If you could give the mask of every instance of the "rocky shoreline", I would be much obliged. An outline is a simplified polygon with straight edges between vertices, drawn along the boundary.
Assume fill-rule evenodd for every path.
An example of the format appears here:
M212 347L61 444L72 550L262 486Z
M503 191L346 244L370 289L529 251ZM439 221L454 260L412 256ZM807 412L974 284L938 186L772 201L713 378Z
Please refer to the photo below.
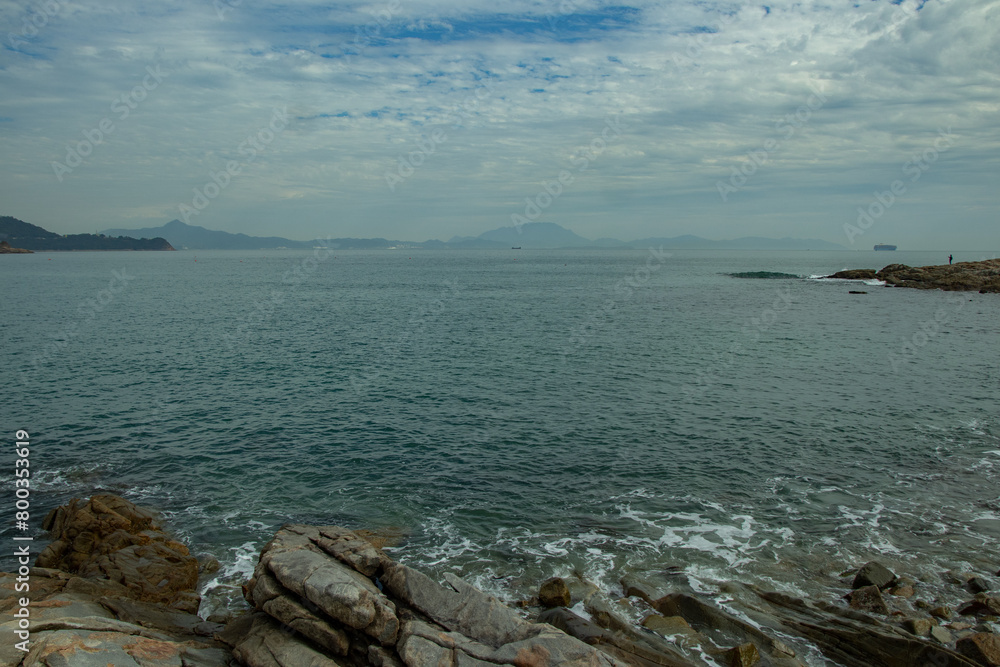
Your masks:
M717 597L695 593L672 570L623 576L620 589L605 591L578 576L543 581L536 596L510 607L449 573L440 582L387 556L368 535L335 526L284 525L263 549L252 578L242 587L249 611L200 619L198 581L219 567L211 558L200 562L158 525L153 514L115 495L96 495L89 500L75 500L49 514L42 527L52 532L52 541L29 571L30 591L17 590L20 573L0 574L0 603L5 617L1 664L25 666L205 667L227 665L253 667L408 667L441 666L468 667L576 665L591 667L690 667L708 665L797 667L828 662L849 667L1000 666L1000 595L992 594L993 576L953 573L954 585L963 587L968 602L954 609L922 596L922 584L871 562L842 575L845 596L838 602L804 600L733 582ZM25 594L31 597L27 616L20 612Z
M21 248L12 247L6 240L2 240L4 241L0 241L0 254L32 254L33 251Z
M879 270L865 269L845 270L823 277L827 279L870 280L876 279L883 281L889 286L922 289L939 289L947 291L978 291L982 293L1000 293L1000 258L975 262L959 262L954 264L913 267L902 264L891 264Z

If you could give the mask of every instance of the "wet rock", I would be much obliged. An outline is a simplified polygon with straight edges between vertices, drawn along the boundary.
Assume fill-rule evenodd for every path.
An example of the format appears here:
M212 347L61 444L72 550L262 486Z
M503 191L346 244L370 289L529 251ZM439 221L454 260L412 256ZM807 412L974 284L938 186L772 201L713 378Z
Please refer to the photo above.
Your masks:
M976 663L985 667L1000 667L1000 636L990 633L977 633L959 640L956 644L956 650Z
M1000 598L989 596L984 593L980 593L975 595L974 599L959 609L959 613L963 615L987 615L1000 616Z
M873 269L856 269L854 270L850 270L840 271L824 278L831 279L865 280L875 279L877 271Z
M972 577L967 581L966 585L970 592L974 594L989 592L990 588L990 584L983 577Z
M711 636L715 634L721 637L733 638L742 643L753 643L772 665L802 665L795 657L795 652L781 641L775 639L759 628L693 596L681 593L673 593L655 601L653 607L665 617L680 616L699 632Z
M807 638L818 646L829 659L847 667L870 667L875 664L884 667L910 667L928 665L939 667L971 667L975 664L953 651L936 643L917 638L888 624L856 611L842 608L828 603L804 601L781 594L758 591L758 597L768 605L770 614L789 632Z
M888 591L892 596L904 599L911 599L916 593L914 586L895 586Z
M571 595L568 587L563 579L559 577L552 577L543 583L540 588L538 597L542 605L547 608L556 607L567 607L571 605Z
M562 607L556 607L543 612L539 617L539 622L551 625L579 640L587 645L598 648L602 652L625 664L640 667L694 667L698 664L684 656L671 646L662 641L656 642L649 638L635 634L630 637L602 628Z
M954 613L950 607L946 606L938 606L930 609L929 614L934 617L943 620L950 620Z
M760 663L761 656L755 645L751 643L746 643L731 649L724 654L724 658L730 667L753 667Z
M970 623L960 622L953 622L948 624L949 628L955 631L962 631L970 629L974 626Z
M943 644L950 644L956 640L950 631L940 626L933 626L930 631L930 636L937 641Z
M925 637L929 636L932 628L935 627L933 623L930 619L908 619L903 623L903 627L910 633L919 637Z
M850 607L856 610L884 615L889 615L889 610L879 590L878 586L874 585L870 585L858 589L849 595L849 599Z
M891 587L897 580L896 575L879 563L874 561L867 563L860 569L855 577L852 588L856 590L862 588L875 585L881 590L885 590Z

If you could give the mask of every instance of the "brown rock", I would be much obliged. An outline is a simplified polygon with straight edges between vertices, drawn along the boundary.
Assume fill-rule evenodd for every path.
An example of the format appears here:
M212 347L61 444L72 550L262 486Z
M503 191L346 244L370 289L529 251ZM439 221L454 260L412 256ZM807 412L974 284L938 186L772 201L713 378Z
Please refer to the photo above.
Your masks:
M990 633L977 633L959 640L956 644L956 651L985 667L1000 667L1000 636Z
M929 614L934 617L944 620L948 620L952 618L953 612L951 608L946 606L939 606L930 609Z
M731 649L725 653L725 658L731 667L753 667L760 662L761 656L755 645L751 643L746 643Z
M872 585L860 588L851 593L849 597L851 608L856 610L885 615L889 615L889 610L879 590L878 586Z
M547 608L558 607L567 607L571 605L571 595L568 587L563 579L559 577L552 577L542 584L539 591L539 598L543 606Z
M934 626L933 622L929 619L908 619L903 623L903 627L910 633L919 637L926 637L930 635L931 630Z
M959 609L959 613L963 615L989 615L1000 616L1000 598L993 597L989 596L984 593L980 593L975 595L974 599Z
M50 512L43 522L43 527L53 533L53 541L37 559L37 567L58 569L93 580L106 579L124 586L127 596L140 601L158 603L189 612L197 611L199 599L194 591L198 577L198 563L185 546L174 540L157 526L152 514L117 496L99 493L86 502L76 499Z
M907 599L911 597L915 594L915 589L911 586L905 585L903 586L897 586L893 588L888 592L893 595L899 597Z

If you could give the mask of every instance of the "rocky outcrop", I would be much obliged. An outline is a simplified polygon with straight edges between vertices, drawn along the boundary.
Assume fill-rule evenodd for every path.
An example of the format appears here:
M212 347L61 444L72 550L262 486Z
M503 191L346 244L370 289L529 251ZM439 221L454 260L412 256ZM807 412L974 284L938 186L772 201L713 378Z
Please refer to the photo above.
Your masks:
M26 249L13 247L5 240L0 242L0 254L32 254L34 251Z
M430 665L475 666L517 665L524 666L575 665L594 667L621 666L621 662L547 624L529 622L508 607L453 575L446 575L444 584L392 559L352 532L335 526L286 525L264 549L244 595L257 612L240 619L218 637L232 646L234 656L250 667L299 667L303 665L366 665L422 667Z
M199 565L184 546L159 529L152 514L115 495L96 495L88 501L74 500L50 513L43 524L53 532L54 541L43 551L30 571L29 640L19 648L13 641L0 645L0 664L48 667L114 665L118 667L217 667L231 664L229 648L212 637L224 627L195 616L199 599L195 591ZM5 637L16 637L15 631L23 628L11 613L26 593L19 585L20 574L0 574L0 612L7 621L0 626Z
M947 291L977 291L981 293L1000 292L1000 258L975 262L963 262L947 265L936 265L920 267L912 267L901 264L891 264L877 271L870 269L864 269L841 271L824 278L832 279L869 280L876 279L884 281L891 286L924 289L939 289Z
M145 602L159 603L171 608L192 613L197 612L200 600L194 589L198 580L198 563L185 546L161 530L150 513L117 496L111 495L95 495L87 502L75 498L67 505L50 512L43 522L43 528L52 532L53 541L37 559L37 567L57 569L86 578L108 579L124 586L131 598Z

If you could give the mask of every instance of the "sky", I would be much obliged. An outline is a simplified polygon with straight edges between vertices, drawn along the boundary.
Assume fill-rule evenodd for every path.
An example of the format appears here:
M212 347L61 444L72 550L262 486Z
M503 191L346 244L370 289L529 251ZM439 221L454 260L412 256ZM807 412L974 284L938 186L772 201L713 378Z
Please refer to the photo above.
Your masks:
M693 0L606 3L599 0L390 0L326 3L290 0L156 0L0 0L0 211L62 234L157 226L175 218L212 229L291 238L374 237L418 241L477 235L487 230L534 221L558 223L588 238L696 235L714 239L754 236L818 238L859 249L883 242L921 250L1000 250L997 214L1000 153L1000 0L768 0L766 5Z

